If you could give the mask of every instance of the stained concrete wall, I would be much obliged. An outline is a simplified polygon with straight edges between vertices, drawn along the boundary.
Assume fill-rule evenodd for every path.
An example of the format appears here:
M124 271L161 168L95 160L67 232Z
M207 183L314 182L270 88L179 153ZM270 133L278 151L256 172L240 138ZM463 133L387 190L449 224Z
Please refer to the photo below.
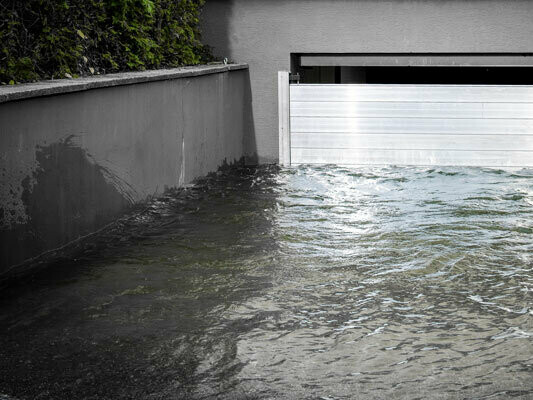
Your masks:
M247 132L250 136L245 140L252 145L244 149L247 154L257 153L259 162L277 162L278 155L277 71L290 69L290 53L301 53L490 53L494 52L511 53L533 52L533 1L527 0L270 0L209 0L206 5L203 14L203 40L213 47L216 54L234 60L243 60L249 64L252 87L254 129Z
M163 80L123 85L124 76L96 78L80 89L80 82L43 83L2 90L0 110L0 276L25 260L68 243L100 228L114 219L135 203L162 192L167 188L181 186L216 169L225 162L231 163L243 157L243 139L250 111L249 78L245 64L232 69L215 67L201 70L202 75L193 77L189 68L183 74L172 72ZM108 85L122 85L88 90L87 87L102 86L102 79L109 80ZM52 94L58 91L82 90L66 94ZM142 73L128 83L144 80ZM10 102L11 97L31 97Z

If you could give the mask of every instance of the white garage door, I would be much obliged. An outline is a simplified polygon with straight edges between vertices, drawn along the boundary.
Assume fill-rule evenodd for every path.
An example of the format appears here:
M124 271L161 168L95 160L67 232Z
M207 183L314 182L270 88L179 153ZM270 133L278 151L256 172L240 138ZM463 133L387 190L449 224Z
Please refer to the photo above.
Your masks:
M292 84L289 91L290 107L287 119L290 124L290 164L397 165L451 165L503 167L508 166L533 166L533 86L424 85Z

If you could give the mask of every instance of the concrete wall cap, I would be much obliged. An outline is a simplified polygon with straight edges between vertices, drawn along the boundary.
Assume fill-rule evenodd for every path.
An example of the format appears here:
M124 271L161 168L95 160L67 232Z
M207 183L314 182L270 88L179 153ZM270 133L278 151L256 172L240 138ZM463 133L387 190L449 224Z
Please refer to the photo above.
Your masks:
M0 103L45 96L55 95L76 92L92 89L134 84L148 82L177 79L213 74L222 73L235 70L247 69L249 65L242 63L236 63L234 64L213 64L166 69L116 73L71 79L64 79L40 81L39 82L0 86Z

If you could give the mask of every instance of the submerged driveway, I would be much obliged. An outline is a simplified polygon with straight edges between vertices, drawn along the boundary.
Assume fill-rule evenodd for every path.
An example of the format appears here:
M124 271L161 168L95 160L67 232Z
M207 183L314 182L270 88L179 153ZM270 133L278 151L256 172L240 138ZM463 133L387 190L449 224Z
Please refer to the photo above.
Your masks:
M529 170L504 170L469 168L381 168L301 167L285 170L269 167L233 170L210 177L195 187L170 193L128 216L86 244L74 258L66 256L28 280L0 291L0 393L22 399L383 399L531 398L533 394L533 173Z

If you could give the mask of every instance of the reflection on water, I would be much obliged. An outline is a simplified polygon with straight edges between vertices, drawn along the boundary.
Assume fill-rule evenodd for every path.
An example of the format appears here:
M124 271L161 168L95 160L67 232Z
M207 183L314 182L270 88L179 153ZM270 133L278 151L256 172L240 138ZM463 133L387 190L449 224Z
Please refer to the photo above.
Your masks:
M533 171L463 168L346 168L327 166L279 170L273 167L225 172L204 181L199 186L165 196L124 219L86 246L80 258L61 260L23 286L4 289L0 315L0 392L21 398L257 399L508 398L533 398Z

